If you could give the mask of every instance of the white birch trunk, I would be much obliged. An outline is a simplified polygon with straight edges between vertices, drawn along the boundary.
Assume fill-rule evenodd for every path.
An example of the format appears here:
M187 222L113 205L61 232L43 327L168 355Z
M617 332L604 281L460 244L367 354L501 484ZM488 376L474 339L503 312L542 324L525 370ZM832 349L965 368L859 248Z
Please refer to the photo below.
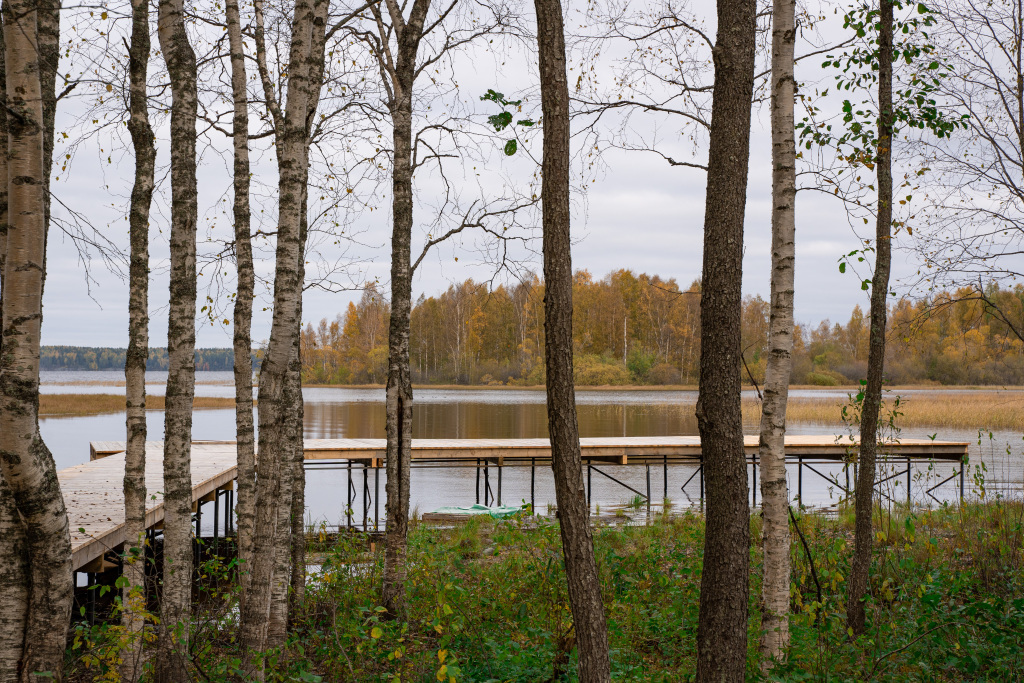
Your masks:
M787 486L784 445L788 391L792 367L794 320L795 214L796 181L795 176L794 82L795 0L774 0L771 108L773 171L772 256L771 297L769 344L761 422L759 452L763 519L762 654L765 669L784 658L789 641L788 615L789 609L790 567L789 495Z
M251 241L250 168L248 145L248 101L241 25L237 0L227 0L225 7L230 51L232 91L234 110L233 123L234 175L233 179L234 197L233 211L238 284L234 307L234 331L233 335L237 460L237 540L238 558L241 562L240 581L248 581L251 554L255 483L255 463L253 393L251 349L251 325L254 290L254 267Z
M191 474L190 467L192 412L195 376L196 250L196 231L198 216L196 170L197 73L195 55L185 31L183 0L160 0L158 12L158 36L170 78L172 94L171 123L171 183L172 189L170 255L171 262L168 331L169 370L166 392L164 463L164 549L161 617L155 679L160 683L175 683L188 679L188 626L190 615L193 569L193 542L191 522Z
M283 500L291 470L289 443L294 446L294 431L288 424L293 404L288 390L290 369L299 322L299 308L302 291L299 269L302 252L300 234L300 208L306 174L304 149L309 97L308 57L313 35L313 6L306 0L297 0L292 25L292 40L289 58L288 97L283 116L276 103L266 66L266 53L262 37L262 4L257 0L257 61L268 105L275 122L279 171L279 210L272 328L267 351L262 364L259 391L259 454L250 574L243 599L240 636L247 675L258 680L264 679L257 655L267 648L275 581L280 580L277 551L281 544L280 526L283 520L289 530L290 498ZM280 514L283 505L288 514Z
M44 671L57 681L62 679L64 646L73 595L70 540L67 516L52 457L38 433L39 350L42 315L42 292L45 273L46 193L45 188L43 92L40 78L38 18L35 3L19 0L4 3L5 75L8 119L7 154L8 215L6 256L4 266L2 316L2 358L0 362L0 469L10 495L0 494L13 503L24 526L28 563L28 607L19 679L27 681ZM10 525L10 502L6 503L4 516Z
M156 151L148 116L147 79L150 44L149 6L147 0L132 0L132 38L129 57L130 87L130 115L129 126L136 158L135 178L130 207L129 338L125 367L126 389L126 424L127 438L124 483L126 541L123 556L123 575L128 583L122 590L122 625L125 637L120 672L123 681L136 681L141 673L144 619L147 597L145 578L145 465L145 442L147 437L145 380L148 351L148 290L149 268L148 231L154 180Z

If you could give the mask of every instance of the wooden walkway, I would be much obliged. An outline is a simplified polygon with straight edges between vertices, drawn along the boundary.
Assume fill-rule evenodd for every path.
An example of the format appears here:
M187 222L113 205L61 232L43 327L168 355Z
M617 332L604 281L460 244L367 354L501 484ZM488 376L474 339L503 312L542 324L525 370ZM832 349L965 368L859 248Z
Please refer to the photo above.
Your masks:
M124 442L95 442L90 445L91 462L60 471L58 476L65 498L72 535L73 564L75 571L96 571L88 568L102 562L103 555L124 543L123 500ZM471 467L485 465L532 467L550 464L550 443L545 439L414 439L412 446L413 467ZM700 465L702 456L699 436L667 436L663 437L617 437L580 439L584 465ZM218 490L230 487L237 474L235 442L194 442L192 450L193 501L210 500ZM382 468L386 453L385 439L306 439L304 459L325 465L350 463L369 468ZM787 457L795 463L840 462L857 443L845 436L786 436ZM924 439L906 439L880 449L880 460L905 461L927 459L960 462L967 453L967 442L943 442ZM162 523L162 442L147 442L147 528L159 528ZM749 463L756 463L758 437L745 436L745 450Z
M58 477L68 511L72 546L74 571L97 571L102 568L104 554L121 546L125 541L123 482L125 461L123 442L119 453L107 453L108 457L59 471ZM215 494L218 489L230 487L236 476L236 452L234 443L195 442L191 466L194 503ZM163 442L146 442L147 529L161 527L163 519Z

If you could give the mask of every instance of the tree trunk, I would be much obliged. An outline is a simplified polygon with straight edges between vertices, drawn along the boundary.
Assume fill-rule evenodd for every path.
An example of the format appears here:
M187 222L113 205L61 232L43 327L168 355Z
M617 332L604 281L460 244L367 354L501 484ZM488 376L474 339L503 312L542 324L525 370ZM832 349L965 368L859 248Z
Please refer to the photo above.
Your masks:
M128 583L122 590L122 623L126 636L122 657L121 676L123 680L136 681L141 673L144 619L147 597L145 582L145 481L147 428L145 406L145 379L148 354L148 298L149 258L148 235L150 208L153 194L156 153L153 134L148 118L147 77L150 43L149 6L147 0L132 0L132 36L129 58L130 84L130 117L128 125L132 139L136 163L129 218L130 244L129 301L129 340L125 363L127 440L125 462L124 489L126 540L124 551L123 574Z
M871 290L868 371L862 406L860 429L860 448L855 496L855 528L854 551L847 592L847 625L857 636L865 631L865 613L863 601L867 592L873 540L872 517L877 447L877 431L883 380L888 293L891 262L892 182L891 164L893 44L893 0L881 0L880 9L878 97L879 107L879 137L876 162L878 201L876 220L876 258Z
M700 390L696 411L701 440L707 490L705 546L700 598L697 644L697 681L702 682L743 682L747 650L747 608L749 588L749 502L740 399L742 261L754 61L756 4L751 0L719 0L717 42L713 52L715 71L707 180L701 300L701 339Z
M773 171L772 259L769 347L760 430L759 452L763 519L762 652L765 669L784 659L789 641L788 614L789 610L790 568L789 494L787 486L784 441L786 430L786 412L791 371L794 336L795 201L796 195L794 105L795 0L774 0L772 28L772 89L771 110Z
M259 438L255 518L250 575L244 598L240 634L246 671L254 678L263 679L256 655L267 648L274 582L280 544L281 506L285 505L290 515L290 500L281 500L291 468L289 445L294 443L294 432L290 424L294 402L291 396L289 372L300 321L299 316L302 287L299 270L302 253L299 216L306 175L304 149L309 96L308 56L313 36L313 6L306 0L297 0L294 12L289 60L288 95L285 114L281 116L268 83L264 61L260 63L261 77L276 127L279 173L279 213L272 327L269 343L261 368L259 392ZM259 34L256 48L266 54Z
M234 108L233 125L234 167L233 171L235 252L238 282L234 308L233 335L238 498L236 507L238 557L241 563L240 579L243 583L248 580L251 557L255 486L255 464L251 328L255 278L251 240L250 169L248 145L248 103L243 41L237 0L226 0L226 17L230 51L232 91Z
M406 553L408 532L413 392L411 380L409 342L412 301L411 235L413 222L412 167L412 93L415 77L416 59L430 0L415 0L408 21L396 26L398 50L389 105L393 126L394 159L393 164L393 218L388 372L386 387L386 518L384 571L382 597L388 615L396 618L405 608ZM392 18L401 17L401 10L392 11Z
M295 624L305 596L306 563L305 502L304 436L304 406L301 377L302 360L300 338L301 329L297 329L295 340L295 366L293 378L293 424L295 431L293 438L295 443L292 477L291 521L291 588L288 601L288 626ZM319 103L325 67L326 26L329 3L325 0L314 0L314 12L311 44L308 61L309 67L309 89L304 130L302 195L299 214L300 250L298 279L300 290L297 317L300 328L302 313L302 289L305 279L305 248L308 231L308 173L312 126Z
M8 121L8 214L6 260L2 294L2 357L0 361L0 470L6 483L4 519L10 524L10 501L23 522L28 556L28 608L21 662L21 679L27 681L36 673L47 672L58 681L62 678L64 646L73 595L70 538L67 516L52 457L38 433L39 344L42 315L42 291L45 274L45 207L44 120L40 77L38 20L35 3L18 0L4 4L5 63Z
M578 650L580 680L588 683L610 681L610 662L607 629L583 480L573 377L573 322L570 202L569 179L570 140L569 97L567 82L562 6L559 0L535 0L542 107L543 137L542 181L543 249L545 287L545 345L547 410L558 515L569 595Z
M196 59L186 33L182 0L160 0L158 11L158 34L171 83L172 97L171 120L171 195L170 274L168 337L169 370L166 391L164 462L164 543L162 613L159 634L156 680L161 683L171 683L187 679L188 635L193 569L193 543L191 529L191 475L190 468L192 409L195 375L196 252L197 208L196 153L197 81Z
M29 594L27 550L24 525L18 512L10 489L0 467L0 536L6 541L0 544L0 603L6 607L0 613L0 683L13 683L18 680L23 653ZM7 154L0 154L0 293L4 292L4 272L7 251L8 189ZM0 140L5 150L7 145L6 76L4 68L5 49L2 30L0 32ZM0 321L3 321L3 302L0 296ZM3 355L3 339L0 335L0 359Z
M0 598L4 607L0 612L0 683L16 683L19 679L24 651L24 639L29 603L28 558L24 526L14 502L13 494L0 472L0 533L5 541L0 546Z

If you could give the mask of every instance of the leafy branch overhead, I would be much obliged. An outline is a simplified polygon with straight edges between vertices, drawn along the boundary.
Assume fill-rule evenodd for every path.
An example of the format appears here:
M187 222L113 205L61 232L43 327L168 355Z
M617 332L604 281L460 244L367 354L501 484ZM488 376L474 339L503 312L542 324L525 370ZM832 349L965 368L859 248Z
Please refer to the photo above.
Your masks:
M522 109L522 100L507 100L504 94L488 88L487 93L480 97L480 101L492 101L502 107L502 112L488 116L488 123L493 126L496 132L501 132L513 124L514 115L505 108L513 108L520 113ZM508 156L514 156L518 149L517 139L513 138L506 141L503 152ZM537 123L529 118L515 121L515 125L526 127L533 127Z
M897 37L892 46L894 63L904 65L910 71L902 79L902 87L895 88L892 112L879 113L874 103L868 100L855 104L847 98L843 103L843 132L834 132L832 124L812 121L817 109L811 108L810 115L797 124L801 141L808 150L814 145L834 147L848 161L872 168L879 145L879 120L881 115L888 115L893 136L906 127L930 131L940 138L948 138L955 129L966 127L968 115L952 116L942 110L935 97L942 79L950 75L952 67L936 54L936 46L931 43L927 29L936 23L937 15L923 3L904 3L897 0L893 3L896 9L910 7L913 14L903 19L895 19L894 33ZM844 29L851 29L862 43L850 52L837 56L829 55L822 67L842 70L835 77L837 91L867 90L877 82L879 67L879 10L862 4L844 15Z

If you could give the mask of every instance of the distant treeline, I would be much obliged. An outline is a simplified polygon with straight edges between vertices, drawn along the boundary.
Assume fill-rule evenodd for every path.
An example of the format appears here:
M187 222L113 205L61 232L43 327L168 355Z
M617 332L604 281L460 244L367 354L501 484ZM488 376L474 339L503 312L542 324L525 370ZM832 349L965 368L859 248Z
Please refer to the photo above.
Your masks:
M56 370L81 371L106 370L124 370L126 349L122 348L63 346L42 346L40 354L40 369L49 371ZM232 371L234 360L233 350L229 348L214 348L210 349L195 349L195 368L200 371ZM147 361L147 370L164 371L168 369L169 361L166 348L151 348ZM260 354L256 351L252 353L254 369L258 369Z
M699 280L682 290L674 280L619 269L598 280L585 271L576 272L574 288L575 377L578 385L696 384L699 369L700 343ZM468 280L432 297L420 296L412 310L410 351L413 380L421 383L535 385L544 383L543 283L536 278L507 288ZM938 293L925 300L899 299L891 303L885 375L893 383L983 384L1024 384L1024 343L1017 334L1024 328L1024 285L1002 290L993 284L981 298L975 289ZM386 378L389 304L382 294L372 287L342 315L306 327L302 336L304 383L381 384ZM815 326L796 325L792 381L797 384L834 385L856 383L866 374L869 320L858 305L845 324L824 321ZM770 305L760 297L747 297L743 303L743 379L764 382Z

